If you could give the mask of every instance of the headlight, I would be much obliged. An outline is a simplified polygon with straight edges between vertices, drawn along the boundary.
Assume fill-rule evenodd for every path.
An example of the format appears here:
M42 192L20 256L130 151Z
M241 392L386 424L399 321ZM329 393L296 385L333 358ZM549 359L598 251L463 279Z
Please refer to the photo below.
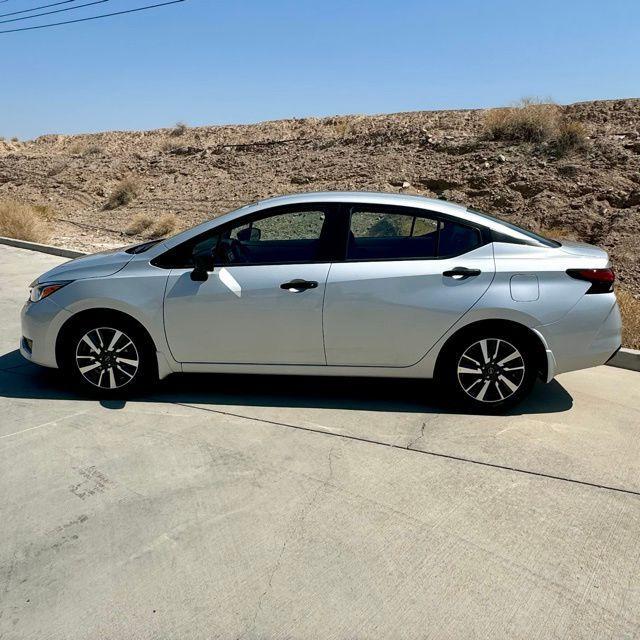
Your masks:
M29 300L32 302L37 302L47 297L56 291L70 283L72 281L63 281L65 282L48 283L44 283L32 285L30 289Z

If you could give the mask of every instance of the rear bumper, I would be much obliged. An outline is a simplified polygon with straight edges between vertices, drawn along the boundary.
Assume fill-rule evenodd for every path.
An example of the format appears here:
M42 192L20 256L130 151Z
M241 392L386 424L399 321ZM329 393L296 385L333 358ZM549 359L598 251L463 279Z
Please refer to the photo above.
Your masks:
M20 341L20 352L23 357L34 363L49 367L57 367L55 348L59 330L71 314L51 300L47 298L36 303L26 302L21 311L21 319L22 337Z
M559 321L534 328L544 337L555 361L555 375L566 372L605 364L620 347L622 326L620 314L615 295L611 294L601 294L585 295L566 316Z

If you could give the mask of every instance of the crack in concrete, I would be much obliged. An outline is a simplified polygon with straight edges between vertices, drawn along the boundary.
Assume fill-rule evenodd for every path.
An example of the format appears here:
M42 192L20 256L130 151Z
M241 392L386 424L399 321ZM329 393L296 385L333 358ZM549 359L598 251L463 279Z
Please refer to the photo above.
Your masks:
M333 445L328 452L328 463L329 471L325 480L319 480L320 484L314 491L309 501L300 509L283 542L281 549L269 575L267 586L260 596L254 613L250 627L239 638L243 638L247 633L255 631L256 623L259 615L262 611L264 601L272 589L273 582L274 578L281 568L284 556L289 542L295 538L297 533L302 533L304 529L304 525L307 518L313 507L316 503L322 491L327 488L330 484L334 474L333 463L333 454L337 445Z
M414 439L407 444L406 449L411 450L414 445L424 437L425 428L426 426L426 422L423 422L421 427L420 434Z

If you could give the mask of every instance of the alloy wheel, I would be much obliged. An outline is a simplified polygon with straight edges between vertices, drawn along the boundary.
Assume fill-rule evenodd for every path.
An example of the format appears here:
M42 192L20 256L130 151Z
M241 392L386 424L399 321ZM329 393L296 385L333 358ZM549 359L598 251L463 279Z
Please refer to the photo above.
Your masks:
M521 353L516 347L506 340L494 338L487 338L475 342L466 349L459 358L457 365L458 382L466 394L476 401L487 403L501 402L513 396L522 386L525 376L525 361Z
M121 330L109 327L100 327L86 332L79 340L76 350L75 359L78 370L85 380L94 386L104 389L117 389L125 386L134 379L139 369L140 361L138 351L132 339Z

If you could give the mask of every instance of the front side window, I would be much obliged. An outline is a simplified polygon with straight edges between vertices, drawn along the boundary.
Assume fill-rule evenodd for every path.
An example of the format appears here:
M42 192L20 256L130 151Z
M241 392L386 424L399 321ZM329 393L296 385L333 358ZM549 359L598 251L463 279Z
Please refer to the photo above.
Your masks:
M213 251L216 264L236 265L247 264L300 263L323 260L323 234L327 224L327 214L323 208L299 211L293 210L278 214L243 222L222 232L220 239Z
M209 257L211 270L214 266L234 265L323 262L338 259L344 235L340 236L340 218L336 207L329 204L291 205L277 207L210 230L186 241L152 261L153 265L163 268L193 268L195 255Z
M422 259L453 256L468 252L480 245L481 241L478 230L456 222L436 219L425 212L404 208L360 205L352 208L347 258L353 260L377 260Z

